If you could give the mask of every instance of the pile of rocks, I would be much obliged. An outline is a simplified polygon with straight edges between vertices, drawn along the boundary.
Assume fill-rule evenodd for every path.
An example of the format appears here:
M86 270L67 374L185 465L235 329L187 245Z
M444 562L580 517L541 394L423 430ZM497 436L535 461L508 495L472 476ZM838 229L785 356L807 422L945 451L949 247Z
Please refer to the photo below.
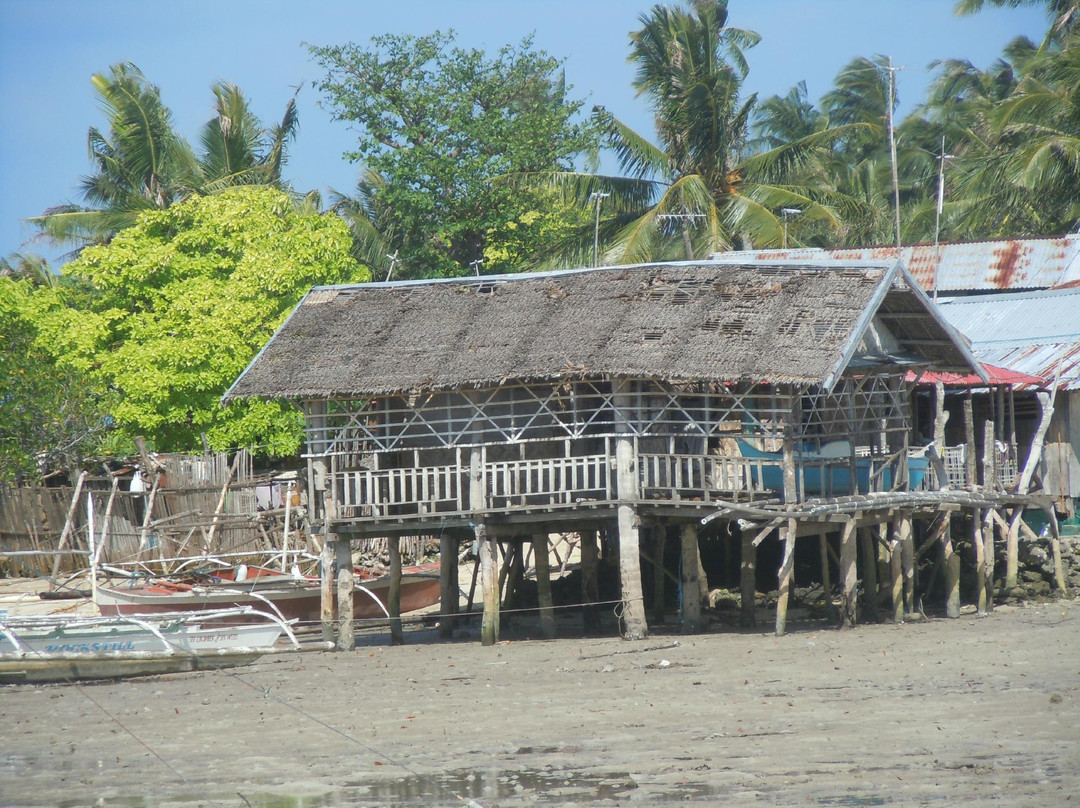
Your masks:
M1054 561L1049 537L1044 537L1034 540L1021 535L1018 547L1018 559L1019 563L1017 588L1008 593L1009 598L1026 599L1043 598L1055 595L1055 584ZM1062 567L1066 585L1070 595L1080 593L1080 535L1063 535L1060 539Z

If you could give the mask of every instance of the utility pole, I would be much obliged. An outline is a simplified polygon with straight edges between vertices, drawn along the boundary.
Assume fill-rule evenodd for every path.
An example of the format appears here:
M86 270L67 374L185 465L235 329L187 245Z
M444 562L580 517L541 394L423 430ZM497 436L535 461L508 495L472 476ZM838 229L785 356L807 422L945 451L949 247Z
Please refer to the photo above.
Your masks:
M788 219L802 214L802 209L788 208L781 208L781 215L783 226L783 233L782 248L786 249L788 245Z
M390 259L390 265L384 282L389 282L391 278L393 272L397 261L398 260L399 250L396 250L394 254L387 254L386 257Z
M935 255L935 264L932 293L935 302L937 298L937 283L940 264L940 221L943 210L944 190L944 161L953 157L945 152L945 136L942 134L941 149L939 156L939 165L934 243Z
M610 196L610 193L594 192L590 193L590 201L594 201L595 207L594 246L594 267L598 267L598 236L599 228L600 208L602 200Z
M900 216L900 210L897 161L894 126L895 86L895 73L904 67L893 67L892 58L890 55L886 69L888 78L888 96L886 100L886 111L891 163L891 169L894 199L895 227L895 234L898 259L901 253Z
M483 260L481 257L470 262L470 267L474 268L475 273L478 278L480 275L480 268L483 264Z

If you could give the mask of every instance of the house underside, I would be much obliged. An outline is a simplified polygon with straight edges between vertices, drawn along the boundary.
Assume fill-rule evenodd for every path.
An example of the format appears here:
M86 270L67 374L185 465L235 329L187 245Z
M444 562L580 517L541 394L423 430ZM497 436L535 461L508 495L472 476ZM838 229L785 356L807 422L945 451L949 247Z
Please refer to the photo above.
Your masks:
M594 594L597 535L605 536L620 572L623 635L635 639L649 632L642 603L640 528L679 531L681 547L682 622L691 631L700 623L700 598L685 596L699 588L700 538L720 528L740 534L744 614L752 618L754 557L758 544L777 536L782 542L776 631L784 632L795 542L800 535L820 537L826 575L834 554L843 596L842 621L856 620L856 542L864 544L864 589L883 559L895 565L901 615L916 608L911 579L916 554L940 545L944 566L953 571L952 514L967 513L977 528L980 574L992 568L994 513L1022 503L1002 490L993 454L966 491L950 491L939 440L928 447L914 438L908 372L929 369L981 372L962 341L898 264L745 266L716 261L522 276L313 289L226 396L286 396L302 404L307 432L308 496L325 536L324 623L334 620L333 587L351 597L349 541L376 536L432 535L442 539L444 631L452 631L457 602L456 557L461 541L477 542L484 600L483 641L498 637L499 597L498 542L534 543L543 628L551 631L550 597L545 608L547 534L557 530L582 534L583 604ZM341 646L351 647L349 609L339 606Z

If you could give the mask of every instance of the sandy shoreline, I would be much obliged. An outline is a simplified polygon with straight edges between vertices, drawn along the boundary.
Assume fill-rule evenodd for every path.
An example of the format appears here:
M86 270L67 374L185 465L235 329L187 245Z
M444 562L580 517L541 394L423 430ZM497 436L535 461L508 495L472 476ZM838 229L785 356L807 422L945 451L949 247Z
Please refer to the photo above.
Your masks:
M471 799L481 806L722 804L821 805L1080 805L1080 600L997 608L991 616L867 626L844 632L796 622L787 636L719 629L694 637L658 632L641 643L571 636L549 641L527 639L531 626L519 619L496 647L484 648L473 637L441 642L433 629L413 629L405 647L385 647L385 633L365 635L358 652L269 657L243 669L79 685L0 687L0 720L5 739L0 765L0 806L301 806L460 805ZM567 618L564 633L575 632L577 622Z

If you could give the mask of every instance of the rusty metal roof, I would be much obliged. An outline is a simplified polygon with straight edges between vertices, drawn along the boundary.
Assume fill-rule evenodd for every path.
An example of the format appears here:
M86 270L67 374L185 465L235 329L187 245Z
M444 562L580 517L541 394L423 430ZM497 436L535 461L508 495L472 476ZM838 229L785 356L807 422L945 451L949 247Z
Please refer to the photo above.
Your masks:
M1072 287L1063 289L943 298L938 299L939 308L949 322L971 340L973 350L980 361L1050 380L1059 372L1059 388L1080 391L1080 288Z
M943 243L937 248L931 243L904 246L900 251L904 264L925 291L932 292L936 284L938 293L949 292L1018 291L1038 289L1080 287L1080 233L1066 236ZM741 258L764 261L826 257L843 260L883 260L896 258L895 245L854 248L763 250L734 253Z

